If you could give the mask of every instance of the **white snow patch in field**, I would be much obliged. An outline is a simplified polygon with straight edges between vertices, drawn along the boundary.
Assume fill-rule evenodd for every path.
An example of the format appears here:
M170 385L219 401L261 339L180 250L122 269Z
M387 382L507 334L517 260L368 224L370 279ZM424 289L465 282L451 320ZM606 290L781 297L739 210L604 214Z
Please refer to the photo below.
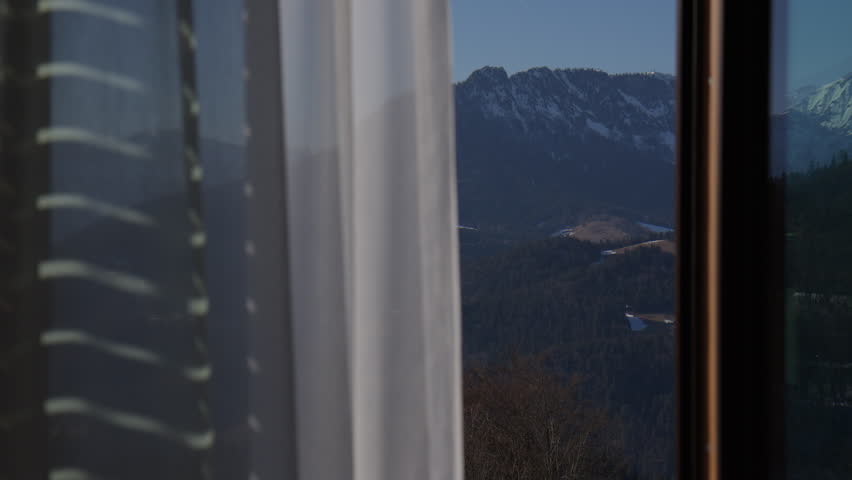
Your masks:
M641 331L648 327L647 326L646 322L641 318L626 312L625 317L628 321L630 327L632 331Z

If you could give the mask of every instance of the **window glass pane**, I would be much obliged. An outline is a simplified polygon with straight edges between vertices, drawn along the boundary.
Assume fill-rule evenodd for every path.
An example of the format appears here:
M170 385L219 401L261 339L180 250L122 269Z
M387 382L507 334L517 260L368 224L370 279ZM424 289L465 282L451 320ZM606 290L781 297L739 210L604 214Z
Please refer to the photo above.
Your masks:
M77 468L109 476L119 475L131 464L152 476L165 475L164 466L191 477L197 470L212 438L212 424L201 408L209 404L205 391L210 369L207 342L202 333L206 312L188 312L187 303L205 298L192 283L193 276L203 283L203 274L194 261L194 248L189 239L203 233L201 208L186 175L186 151L197 152L196 133L182 114L182 91L195 92L197 87L182 75L181 62L194 63L194 58L181 51L178 34L178 12L175 2L126 2L103 5L101 10L61 6L50 14L51 51L49 61L39 66L50 84L50 120L36 132L37 141L46 146L51 175L49 189L36 202L49 214L50 250L37 267L38 280L49 283L52 305L40 342L47 347L47 397L44 403L52 444L51 473ZM88 445L110 445L111 455L104 455Z
M785 191L785 255L787 430L788 477L794 479L825 478L849 478L852 474L849 453L852 449L852 316L852 223L852 164L849 157L852 148L850 115L852 102L849 92L852 87L852 34L845 24L852 14L852 4L840 1L777 0L774 4L776 10L773 65L772 144L776 169L773 175Z
M455 87L461 263L462 272L466 475L470 479L513 478L671 478L674 474L673 338L676 321L674 314L674 84L676 3L672 1L545 1L530 3L500 0L454 0Z
M0 148L0 390L13 393L0 400L0 477L70 479L105 478L141 479L286 478L288 453L283 442L286 378L283 302L281 203L268 201L270 191L280 194L280 151L266 147L280 142L281 127L274 114L258 126L250 120L247 26L260 5L264 21L253 20L270 34L251 57L278 79L276 32L277 14L271 3L227 0L171 0L11 1L2 3L3 69ZM266 92L254 92L280 113L279 85L272 82ZM251 170L270 172L257 184ZM257 224L273 232L258 237Z

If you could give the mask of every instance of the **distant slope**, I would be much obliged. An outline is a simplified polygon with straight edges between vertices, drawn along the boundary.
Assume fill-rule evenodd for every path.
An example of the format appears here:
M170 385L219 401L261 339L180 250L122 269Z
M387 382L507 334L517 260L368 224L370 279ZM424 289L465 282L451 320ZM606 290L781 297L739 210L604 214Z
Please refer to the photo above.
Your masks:
M565 236L579 240L598 243L607 242L638 242L648 239L653 234L658 234L661 227L654 226L650 228L640 222L634 222L624 218L605 215L592 217L575 226L560 230L555 236Z
M653 240L639 243L607 251L613 254L623 254L643 248L656 248L665 253L673 255L676 253L676 244L672 240L661 239L657 240Z

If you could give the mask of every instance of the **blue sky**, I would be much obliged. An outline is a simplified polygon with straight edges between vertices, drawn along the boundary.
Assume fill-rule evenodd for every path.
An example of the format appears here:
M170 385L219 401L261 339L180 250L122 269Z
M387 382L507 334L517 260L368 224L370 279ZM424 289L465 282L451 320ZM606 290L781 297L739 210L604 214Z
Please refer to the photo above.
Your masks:
M676 0L451 0L453 20L454 50L454 80L463 80L474 70L484 65L503 66L511 73L537 66L558 67L594 67L610 72L640 72L651 71L674 73L676 50Z
M819 86L834 80L845 74L852 72L852 29L849 24L852 17L852 3L848 0L790 0L788 13L789 41L787 48L788 62L789 88L795 88L806 85Z

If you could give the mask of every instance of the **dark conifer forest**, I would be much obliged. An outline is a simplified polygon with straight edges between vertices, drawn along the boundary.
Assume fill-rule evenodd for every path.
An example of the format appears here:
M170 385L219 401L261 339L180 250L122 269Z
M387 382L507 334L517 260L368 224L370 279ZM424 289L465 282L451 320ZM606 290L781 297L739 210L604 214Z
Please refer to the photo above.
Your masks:
M465 363L469 378L481 369L510 368L521 358L536 358L541 371L536 378L552 378L570 388L572 409L595 413L597 421L606 425L608 452L617 447L622 459L617 468L604 461L595 475L587 477L531 476L494 476L490 478L670 478L673 472L674 419L673 402L673 325L651 323L642 331L632 331L625 317L625 311L673 313L674 277L674 256L652 246L640 248L622 254L605 256L601 253L637 240L617 244L584 242L570 238L547 238L504 248L494 255L468 255L463 262L462 271ZM467 381L466 391L483 402L483 384ZM471 445L470 449L481 449L482 445ZM486 478L472 473L470 478Z
M852 166L852 162L846 152L840 152L827 165L811 168L808 172L789 174L778 180L779 185L786 187L786 325L779 324L779 328L786 327L787 361L789 454L791 479L824 478L831 479L852 478L852 438L852 366L852 267Z

